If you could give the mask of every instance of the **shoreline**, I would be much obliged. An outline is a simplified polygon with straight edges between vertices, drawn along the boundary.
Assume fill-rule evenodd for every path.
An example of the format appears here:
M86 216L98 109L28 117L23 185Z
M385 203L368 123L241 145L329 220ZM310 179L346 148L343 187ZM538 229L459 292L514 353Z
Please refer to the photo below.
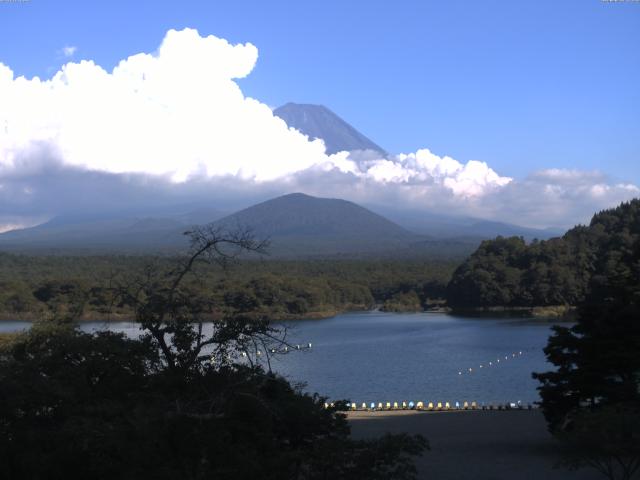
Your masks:
M431 410L391 410L369 411L360 410L343 412L349 421L362 421L410 416L433 415L460 414L481 414L484 412L492 412L505 413L513 411L530 412L538 409L524 409L513 408L511 409L465 409Z
M536 306L516 307L500 306L484 307L462 308L451 308L449 311L453 314L460 316L479 317L500 315L508 318L519 317L531 317L542 320L565 322L571 322L575 321L576 315L576 307L571 305L550 305L546 306Z
M471 309L452 309L448 307L443 307L423 310L398 312L381 310L377 304L374 308L353 308L338 310L337 309L313 311L300 316L291 314L272 318L272 322L289 322L322 320L331 318L343 314L365 312L379 312L389 314L440 314L471 318L498 317L508 319L527 319L532 321L550 323L570 323L575 322L575 307L556 306L546 307L520 307L516 308L494 307ZM84 315L75 320L78 323L100 322L105 323L128 322L136 322L135 317L128 314L99 314L93 313ZM17 321L31 323L42 320L49 321L48 314L41 316L34 313L16 313L0 312L0 323ZM205 321L212 321L216 319L216 315L212 314L204 317Z

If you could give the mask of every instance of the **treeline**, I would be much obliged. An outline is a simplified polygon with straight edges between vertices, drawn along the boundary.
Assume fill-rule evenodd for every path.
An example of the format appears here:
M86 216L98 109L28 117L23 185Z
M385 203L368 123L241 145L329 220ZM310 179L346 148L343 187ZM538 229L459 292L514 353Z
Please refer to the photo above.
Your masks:
M599 275L615 275L610 269L638 268L638 266L617 261L633 252L640 234L640 200L636 199L612 209L596 213L588 226L578 226L568 231L564 236L546 241L534 241L527 245L523 239L518 237L505 238L501 237L483 243L455 272L447 288L446 296L448 305L457 308L499 307L526 307L560 305L578 305L584 300L592 277Z
M444 297L446 286L457 264L449 261L342 261L334 260L294 261L251 260L223 269L217 266L203 264L198 266L200 274L189 281L189 287L194 295L208 298L216 308L209 313L213 316L236 312L281 319L329 316L343 311L368 309L378 305L388 311L415 311L423 309L436 299ZM0 315L5 318L51 318L57 316L71 316L84 319L131 318L132 307L117 299L117 289L143 274L164 275L174 267L175 259L169 257L121 256L70 257L58 256L32 256L0 254Z

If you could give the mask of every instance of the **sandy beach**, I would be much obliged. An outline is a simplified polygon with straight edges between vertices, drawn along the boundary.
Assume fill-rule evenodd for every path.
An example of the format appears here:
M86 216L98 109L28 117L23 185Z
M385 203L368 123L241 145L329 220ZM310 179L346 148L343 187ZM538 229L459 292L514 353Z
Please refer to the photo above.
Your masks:
M428 439L431 449L417 463L420 479L442 480L596 480L602 477L591 468L576 471L554 468L558 455L558 446L546 429L545 421L540 411L513 410L509 411L480 411L430 412L403 411L375 412L350 412L348 416L354 437L363 438L389 433L407 432L413 434L421 434Z

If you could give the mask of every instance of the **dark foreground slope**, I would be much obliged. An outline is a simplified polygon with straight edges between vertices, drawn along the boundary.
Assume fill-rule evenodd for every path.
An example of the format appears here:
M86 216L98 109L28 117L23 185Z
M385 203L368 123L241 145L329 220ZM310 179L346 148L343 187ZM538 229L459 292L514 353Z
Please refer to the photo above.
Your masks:
M388 432L392 433L405 432L413 434L418 433L425 435L432 449L417 460L418 479L457 480L593 480L601 478L599 472L589 470L569 471L553 467L560 458L558 445L547 430L545 420L540 411L514 411L476 411L449 413L409 413L405 415L381 416L368 414L360 418L349 418L354 438L371 438Z

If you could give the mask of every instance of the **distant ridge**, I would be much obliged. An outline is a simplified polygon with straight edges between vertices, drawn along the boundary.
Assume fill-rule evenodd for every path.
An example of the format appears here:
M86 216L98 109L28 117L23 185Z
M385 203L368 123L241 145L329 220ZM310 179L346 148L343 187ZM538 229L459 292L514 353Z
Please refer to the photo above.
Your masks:
M268 254L271 258L341 258L345 259L368 258L461 258L472 252L481 240L477 238L440 239L428 234L415 233L379 214L347 200L315 197L300 193L292 193L265 201L224 217L207 206L197 210L183 213L177 211L134 217L115 216L107 218L98 216L60 217L35 227L0 234L0 251L27 252L43 254L98 254L109 253L156 254L161 253L172 254L187 248L188 243L183 233L195 225L209 223L227 229L250 228L258 239L270 239Z
M313 139L319 138L324 140L327 153L332 154L342 151L367 150L373 150L384 156L388 155L382 148L361 133L325 106L319 105L288 103L276 109L273 113L286 122L288 126L296 129Z
M267 237L271 239L271 252L276 255L313 255L385 251L405 247L424 238L405 229L385 218L365 208L346 200L314 197L299 192L278 197L252 206L219 220L215 224L229 229L249 227L257 237Z

